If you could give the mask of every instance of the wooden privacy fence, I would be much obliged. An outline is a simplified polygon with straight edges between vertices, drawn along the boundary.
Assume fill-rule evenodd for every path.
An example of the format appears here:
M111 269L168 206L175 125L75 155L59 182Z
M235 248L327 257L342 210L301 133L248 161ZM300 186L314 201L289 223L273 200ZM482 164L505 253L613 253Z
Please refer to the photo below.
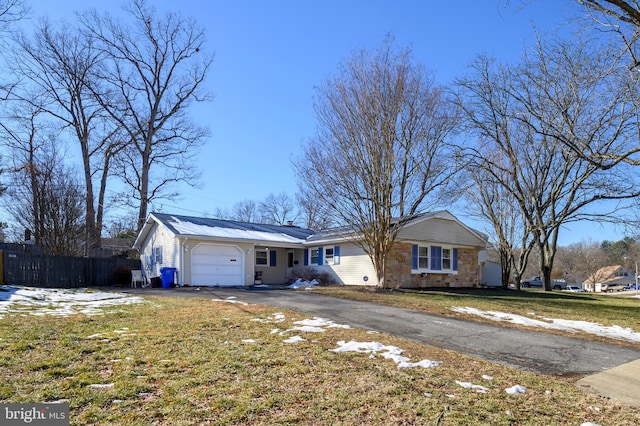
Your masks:
M0 255L2 259L2 283L6 285L17 285L44 288L73 288L103 286L122 285L130 283L131 276L130 271L134 269L141 269L141 263L139 259L112 258L91 258L60 256L52 256L16 251L0 250Z

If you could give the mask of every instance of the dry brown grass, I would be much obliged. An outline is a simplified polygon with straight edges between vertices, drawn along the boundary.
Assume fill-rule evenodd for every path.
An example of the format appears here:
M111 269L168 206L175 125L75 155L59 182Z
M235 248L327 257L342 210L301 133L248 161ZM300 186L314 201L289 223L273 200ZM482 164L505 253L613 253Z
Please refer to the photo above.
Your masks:
M65 399L70 403L72 424L121 425L207 425L264 425L287 424L330 425L394 424L421 425L576 425L588 421L603 425L630 425L640 423L640 410L623 406L597 396L582 393L572 385L573 379L555 379L517 370L383 334L371 334L359 329L326 328L323 333L289 332L284 335L272 331L289 329L304 317L297 313L254 305L246 306L202 299L150 298L151 303L118 308L118 312L100 317L77 316L63 319L49 317L7 316L0 321L0 402L41 402ZM337 353L330 351L340 341L375 341L400 347L414 361L428 359L441 362L439 367L400 369L392 360L364 353ZM486 395L461 387L455 381L470 382L489 388ZM528 392L514 397L504 390L517 384L529 388ZM284 338L297 333L307 340L295 344L283 343ZM97 390L88 386L100 383L113 383L113 389ZM284 322L274 322L275 312L283 312ZM493 380L484 380L483 375L493 376ZM100 338L87 338L101 332ZM127 333L115 332L128 327Z

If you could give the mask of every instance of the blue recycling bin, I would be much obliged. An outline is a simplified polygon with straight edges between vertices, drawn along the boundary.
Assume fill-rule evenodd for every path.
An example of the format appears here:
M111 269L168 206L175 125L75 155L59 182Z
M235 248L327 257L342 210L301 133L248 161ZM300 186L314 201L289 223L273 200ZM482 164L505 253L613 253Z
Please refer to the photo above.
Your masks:
M162 284L162 288L168 289L169 288L174 284L174 278L176 270L176 268L166 267L164 267L160 269L160 271Z

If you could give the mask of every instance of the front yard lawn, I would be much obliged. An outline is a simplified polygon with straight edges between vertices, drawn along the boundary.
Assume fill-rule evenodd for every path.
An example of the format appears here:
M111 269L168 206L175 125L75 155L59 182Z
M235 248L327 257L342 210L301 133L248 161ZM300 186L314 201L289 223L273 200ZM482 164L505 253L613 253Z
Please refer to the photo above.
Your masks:
M113 306L102 315L88 316L78 313L68 316L32 315L26 310L5 314L0 320L0 402L8 403L57 401L70 404L71 424L122 425L200 425L263 425L286 424L321 425L403 424L438 425L579 425L583 423L629 425L640 423L640 409L627 407L594 395L584 394L571 384L578 378L555 378L529 373L383 334L375 334L291 312L266 307L206 299L148 298L144 304ZM418 306L424 296L396 294L386 296L409 298ZM369 352L338 351L352 345Z

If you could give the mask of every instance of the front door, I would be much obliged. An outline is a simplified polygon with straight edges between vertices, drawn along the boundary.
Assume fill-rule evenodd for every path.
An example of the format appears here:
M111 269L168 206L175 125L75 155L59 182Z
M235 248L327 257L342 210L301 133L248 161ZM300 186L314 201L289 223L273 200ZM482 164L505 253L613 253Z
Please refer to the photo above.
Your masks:
M286 274L286 278L290 278L292 274L295 262L295 253L293 250L289 250L288 252L287 250L287 263Z

